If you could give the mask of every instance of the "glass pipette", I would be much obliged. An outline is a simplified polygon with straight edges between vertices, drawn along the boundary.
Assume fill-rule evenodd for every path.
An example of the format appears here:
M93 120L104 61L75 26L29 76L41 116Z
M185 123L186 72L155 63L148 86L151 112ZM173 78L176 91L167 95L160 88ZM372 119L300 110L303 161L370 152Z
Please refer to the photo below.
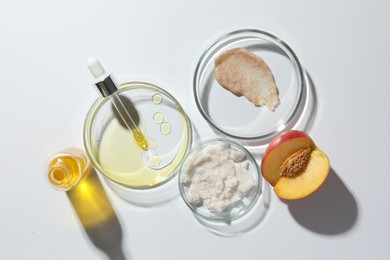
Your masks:
M109 97L112 103L123 121L130 132L132 132L134 138L137 144L145 151L147 151L149 147L146 139L139 129L137 125L132 118L122 102L120 98L116 92L118 90L117 86L111 77L111 74L106 72L97 58L92 57L87 60L87 65L89 69L93 75L96 81L96 85L103 97Z

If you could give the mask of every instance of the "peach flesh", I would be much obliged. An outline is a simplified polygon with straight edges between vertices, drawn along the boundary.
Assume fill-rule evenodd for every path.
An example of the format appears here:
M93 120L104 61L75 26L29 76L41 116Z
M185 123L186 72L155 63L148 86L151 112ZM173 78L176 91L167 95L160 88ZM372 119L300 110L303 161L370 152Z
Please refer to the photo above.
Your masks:
M311 154L306 169L301 174L297 176L292 178L288 177L280 177L280 178L274 188L275 193L281 198L286 199L297 199L305 197L312 193L320 187L325 180L328 174L329 170L329 162L327 156L323 152L316 148Z

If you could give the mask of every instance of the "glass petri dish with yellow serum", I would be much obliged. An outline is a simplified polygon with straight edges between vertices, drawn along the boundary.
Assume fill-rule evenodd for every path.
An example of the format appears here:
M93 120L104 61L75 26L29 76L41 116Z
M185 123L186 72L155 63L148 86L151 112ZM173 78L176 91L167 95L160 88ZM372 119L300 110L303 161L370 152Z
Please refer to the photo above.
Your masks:
M126 190L142 190L156 188L167 182L174 177L191 144L191 130L190 123L182 107L172 95L160 87L146 82L129 82L120 85L116 93L147 143L148 149L143 149L135 139L108 98L100 98L95 101L87 114L84 127L84 144L88 155L92 163L101 174L112 183L111 187L117 190L122 197L126 197Z

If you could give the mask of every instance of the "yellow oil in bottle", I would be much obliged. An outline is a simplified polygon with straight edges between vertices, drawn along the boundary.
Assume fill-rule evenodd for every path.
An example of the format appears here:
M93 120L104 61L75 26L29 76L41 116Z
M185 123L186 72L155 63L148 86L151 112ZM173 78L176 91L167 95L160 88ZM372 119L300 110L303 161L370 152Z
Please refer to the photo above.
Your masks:
M79 148L75 147L71 147L63 150L51 156L46 163L44 172L49 183L53 188L66 191L71 189L81 181L87 177L92 168L90 163L83 150Z

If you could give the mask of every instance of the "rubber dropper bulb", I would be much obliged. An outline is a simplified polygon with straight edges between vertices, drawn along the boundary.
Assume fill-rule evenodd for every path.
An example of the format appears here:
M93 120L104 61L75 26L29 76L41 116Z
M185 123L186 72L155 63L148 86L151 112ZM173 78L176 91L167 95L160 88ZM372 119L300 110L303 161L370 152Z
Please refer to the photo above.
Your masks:
M97 58L93 57L92 57L87 60L87 65L92 74L97 82L102 81L109 76L109 73L107 73Z

